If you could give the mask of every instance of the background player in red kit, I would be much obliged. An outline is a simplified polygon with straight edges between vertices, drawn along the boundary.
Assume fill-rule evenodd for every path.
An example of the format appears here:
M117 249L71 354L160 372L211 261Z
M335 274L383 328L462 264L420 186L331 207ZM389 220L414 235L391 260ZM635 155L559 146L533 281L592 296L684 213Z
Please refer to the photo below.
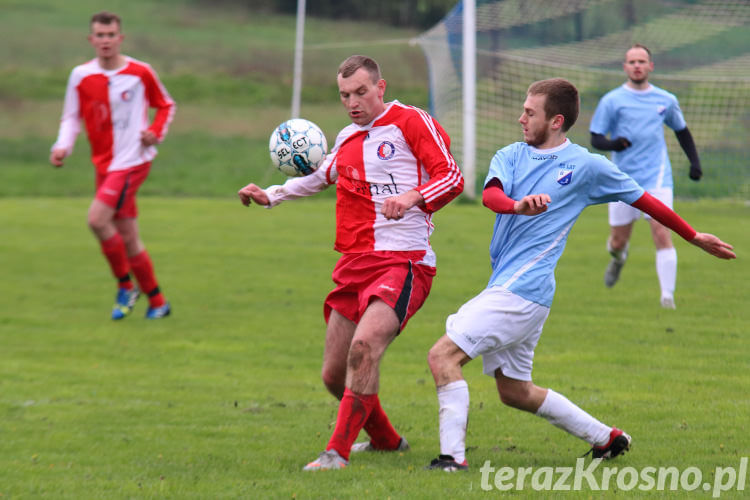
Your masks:
M351 451L408 449L408 443L392 427L378 400L379 364L386 349L427 298L435 271L435 256L430 246L429 237L433 229L431 214L459 195L463 189L463 177L449 150L449 137L438 123L423 110L394 101L385 104L383 99L386 86L376 62L368 57L355 55L348 58L339 67L337 78L340 98L352 122L338 134L333 148L317 171L309 176L289 179L284 185L262 189L250 183L237 193L244 204L256 203L270 207L284 201L314 194L333 184L337 185L335 249L343 254L332 272L336 288L325 298L324 313L327 324L322 377L327 389L341 401L334 431L326 450L303 470L341 469L347 465ZM363 427L371 437L370 443L352 444Z
M134 274L142 291L148 295L149 303L146 318L157 319L170 314L170 306L160 291L150 258L139 236L135 198L138 189L148 175L151 163L157 152L154 145L162 141L175 112L174 102L150 66L120 53L120 47L124 37L121 33L121 20L115 13L101 12L91 18L88 40L95 50L96 58L74 68L68 81L58 138L51 150L50 163L61 168L65 157L71 154L83 118L91 147L92 161L96 169L96 194L88 213L88 224L97 239L118 283L118 292L112 314L114 320L122 319L131 312L141 291L131 282L130 271ZM148 123L148 108L157 108L153 123Z

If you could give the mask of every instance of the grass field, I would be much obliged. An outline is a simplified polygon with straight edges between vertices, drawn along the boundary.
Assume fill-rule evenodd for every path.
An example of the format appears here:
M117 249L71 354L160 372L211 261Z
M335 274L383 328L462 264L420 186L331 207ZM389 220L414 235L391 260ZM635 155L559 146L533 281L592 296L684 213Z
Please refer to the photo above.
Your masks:
M449 475L421 470L438 451L437 403L425 358L430 345L442 334L445 317L484 286L488 274L487 245L493 216L485 209L471 204L452 204L436 215L434 242L440 268L429 300L388 352L383 363L381 398L397 429L409 438L413 450L398 456L355 456L349 469L331 473L301 473L301 467L325 447L338 407L319 381L324 325L320 308L334 263L332 201L326 198L290 203L269 211L221 199L143 197L141 225L164 290L174 307L172 318L146 323L142 301L131 317L117 324L107 319L114 290L102 257L84 222L88 198L39 198L0 198L2 280L0 294L0 498L402 498L485 497L498 494L481 490L479 468L487 459L496 467L572 466L587 446L535 417L503 407L477 361L464 370L472 392L468 458L474 469L467 474ZM677 209L698 228L715 232L738 247L738 261L719 261L680 240L677 311L659 308L652 247L643 222L636 229L631 258L617 287L607 291L600 280L607 258L603 243L607 228L605 207L590 207L576 226L557 271L558 294L536 355L535 381L554 388L607 422L625 428L634 436L634 450L612 464L640 469L650 466L698 467L708 479L716 467L737 466L750 447L747 326L750 322L746 291L749 206L731 202L678 203ZM659 498L667 492L629 492ZM525 490L517 496L539 496ZM618 496L613 485L607 496Z

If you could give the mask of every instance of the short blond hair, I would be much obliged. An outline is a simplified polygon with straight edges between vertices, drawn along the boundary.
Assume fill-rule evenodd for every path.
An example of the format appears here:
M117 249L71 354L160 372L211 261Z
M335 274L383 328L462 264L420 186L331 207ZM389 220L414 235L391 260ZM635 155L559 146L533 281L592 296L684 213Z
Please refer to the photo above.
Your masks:
M352 55L342 62L338 68L338 72L342 77L347 78L354 74L358 69L363 68L369 73L373 83L377 83L382 78L378 63L373 59L369 57L361 55Z

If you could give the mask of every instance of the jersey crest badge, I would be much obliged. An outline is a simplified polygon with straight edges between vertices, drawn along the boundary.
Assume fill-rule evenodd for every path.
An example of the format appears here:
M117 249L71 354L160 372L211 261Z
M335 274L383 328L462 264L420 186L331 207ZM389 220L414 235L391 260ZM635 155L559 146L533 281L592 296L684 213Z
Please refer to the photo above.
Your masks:
M666 106L662 105L658 105L660 106L657 106L657 113L660 115L664 115L664 114L666 110Z
M561 169L558 171L557 182L561 185L565 186L570 184L572 180L573 170L571 169Z
M395 154L395 146L390 141L384 141L380 143L377 149L377 154L379 159L384 160L388 160L392 158Z

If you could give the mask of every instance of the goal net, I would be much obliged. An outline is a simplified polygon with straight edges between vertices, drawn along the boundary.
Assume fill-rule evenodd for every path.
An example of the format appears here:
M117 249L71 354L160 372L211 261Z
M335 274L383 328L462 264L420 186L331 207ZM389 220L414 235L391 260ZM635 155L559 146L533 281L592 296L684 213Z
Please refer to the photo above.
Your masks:
M737 197L750 200L750 162L744 151L750 135L750 0L476 0L476 178L475 193L480 191L492 156L499 148L522 139L518 118L528 85L535 80L557 77L569 79L578 87L581 98L581 115L568 135L574 141L592 150L588 129L594 109L602 95L626 81L622 66L625 51L634 43L642 43L650 49L656 67L649 81L676 95L696 143L704 172L703 179L698 184L688 179L688 161L671 130L664 129L673 169L676 195L680 197ZM462 158L462 22L463 2L459 3L443 20L417 39L427 57L430 76L431 111L451 135L454 156Z

